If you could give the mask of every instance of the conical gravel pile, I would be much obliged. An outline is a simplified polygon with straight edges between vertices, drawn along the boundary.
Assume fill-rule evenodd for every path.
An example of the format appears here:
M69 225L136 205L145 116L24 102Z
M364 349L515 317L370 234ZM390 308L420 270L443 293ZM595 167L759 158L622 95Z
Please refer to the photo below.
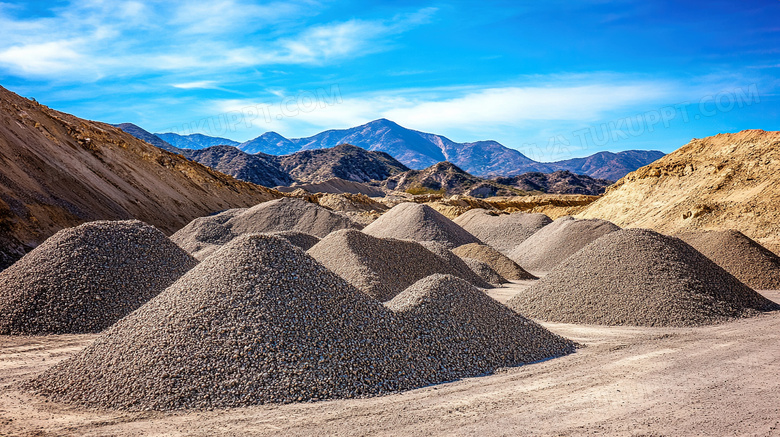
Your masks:
M546 276L508 302L508 306L525 315L548 321L591 324L649 326L694 326L712 324L740 317L752 316L764 311L780 309L780 305L775 304L757 293L680 239L643 229L626 229L605 235L566 260Z
M309 202L295 198L282 198L259 204L251 208L232 210L213 216L196 219L173 235L171 239L198 259L203 260L235 237L246 234L284 232L301 232L321 238L336 230L345 229L362 229L361 225L344 216ZM303 240L295 240L303 245Z
M132 410L167 410L193 408L222 408L276 402L280 403L372 395L420 386L431 381L415 379L413 367L409 365L414 339L405 335L395 316L378 302L360 292L282 238L264 235L246 235L234 239L144 306L120 321L77 355L56 365L30 383L32 390L58 401L71 402L90 407Z
M560 263L581 249L602 236L620 229L617 225L607 221L596 219L577 219L567 216L558 219L536 232L510 252L508 256L526 270L534 272L546 272L552 270Z
M33 335L100 332L148 301L196 265L197 261L168 239L161 231L140 221L96 221L60 231L0 274L0 334L29 334Z
M537 277L529 273L505 255L493 248L489 246L481 244L472 243L453 249L453 253L462 258L469 258L478 260L487 264L500 275L509 280L520 280L537 279Z
M518 212L510 214L498 214L479 208L468 211L454 219L454 222L483 242L504 253L508 253L540 229L553 222L546 214L537 213L528 213Z
M468 267L483 280L489 284L498 285L510 282L502 276L486 263L476 259L464 257L465 258L461 258Z
M757 290L775 290L780 289L780 257L753 240L736 230L725 230L721 231L693 231L676 235L747 285Z
M448 273L457 272L467 279L476 281L481 285L489 286L474 273L458 258L454 258L461 262L454 266L430 251L416 241L376 238L356 230L342 230L330 234L309 250L308 254L332 271L368 295L380 301L387 301L418 280L435 273Z
M452 274L465 280L473 285L482 288L492 288L492 285L485 281L478 275L472 271L470 267L465 262L442 243L434 241L423 241L419 243L440 258L450 269L447 273Z
M405 239L417 241L437 241L451 249L464 244L480 242L477 238L428 205L405 202L395 206L381 216L363 230L367 234L382 238L390 238Z
M501 367L514 366L568 354L575 350L575 344L550 332L541 326L509 309L466 282L451 275L432 275L417 282L385 305L404 321L410 330L415 332L423 348L417 355L422 359L436 356L436 360L426 360L429 364L422 369L436 375L435 379L452 379L489 373Z

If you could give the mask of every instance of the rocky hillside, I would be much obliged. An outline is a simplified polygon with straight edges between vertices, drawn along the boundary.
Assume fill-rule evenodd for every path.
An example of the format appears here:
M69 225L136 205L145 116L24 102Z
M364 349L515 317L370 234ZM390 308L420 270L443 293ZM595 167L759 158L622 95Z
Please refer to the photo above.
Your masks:
M201 149L221 145L238 146L239 142L225 138L217 137L213 137L201 134L180 135L175 133L156 133L154 135L174 146L181 149Z
M613 181L602 179L595 179L588 176L575 174L569 171L557 171L552 173L546 173L532 172L510 177L501 177L493 179L497 183L510 186L520 190L532 192L535 191L545 193L568 194L600 195L604 193L607 187L611 185Z
M780 132L767 132L760 130L748 130L737 133L724 134L693 140L685 146L653 163L629 174L607 190L607 194L584 210L582 217L607 219L622 227L646 227L669 233L698 229L735 229L776 251L780 248L780 150Z
M159 149L111 125L80 119L28 100L0 87L0 268L7 266L60 229L99 219L140 219L170 234L195 218L229 208L250 206L281 196L278 192L235 179L188 160L182 156Z
M577 158L561 161L554 163L555 169L567 170L580 175L588 175L594 178L615 181L621 178L632 171L657 160L665 155L659 151L630 150L616 153L608 152L602 152L583 158Z
M304 151L279 157L279 163L281 168L297 181L307 183L315 183L325 181L334 177L357 182L366 182L385 179L395 174L409 170L408 168L386 153L382 152L373 152L347 144L342 144L332 148Z
M184 150L174 146L161 138L147 131L132 123L122 123L113 125L114 126L132 135L137 138L147 142L161 149L175 153L184 154Z
M214 146L198 150L188 150L184 152L186 157L221 172L241 180L269 187L292 184L294 181L287 172L281 169L277 157L264 154L248 154L233 146Z
M450 162L441 162L422 170L410 170L393 176L381 183L382 187L391 190L403 191L413 194L442 194L453 195L458 194L481 198L493 196L511 196L524 193L517 189L471 175Z

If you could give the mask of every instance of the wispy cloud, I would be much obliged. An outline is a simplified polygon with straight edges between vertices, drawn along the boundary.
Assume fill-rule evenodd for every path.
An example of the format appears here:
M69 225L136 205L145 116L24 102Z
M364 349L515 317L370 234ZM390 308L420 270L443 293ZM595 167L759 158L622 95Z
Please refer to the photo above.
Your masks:
M193 82L188 82L182 83L172 84L173 87L181 89L218 89L217 85L215 81L195 81Z

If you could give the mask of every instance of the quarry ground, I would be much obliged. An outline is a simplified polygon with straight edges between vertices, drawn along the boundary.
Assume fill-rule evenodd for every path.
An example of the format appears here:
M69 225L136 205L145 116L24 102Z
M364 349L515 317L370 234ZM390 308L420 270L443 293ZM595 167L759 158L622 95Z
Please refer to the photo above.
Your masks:
M32 397L17 387L20 382L77 353L97 336L93 335L68 335L33 337L0 336L0 435L125 435L342 435L700 435L780 435L780 313L776 313L702 328L649 328L592 326L544 323L549 330L581 343L583 347L569 356L505 370L489 376L471 378L382 397L223 410L170 413L128 413L85 410ZM529 282L518 282L488 292L502 303L525 288ZM766 297L780 303L780 291L764 291Z

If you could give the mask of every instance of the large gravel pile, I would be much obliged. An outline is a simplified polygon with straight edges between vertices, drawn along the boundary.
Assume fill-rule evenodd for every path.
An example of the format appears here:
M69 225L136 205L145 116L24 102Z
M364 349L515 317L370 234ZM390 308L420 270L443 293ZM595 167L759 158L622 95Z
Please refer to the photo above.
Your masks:
M454 258L461 262L454 265L428 250L421 244L415 241L377 238L356 230L342 230L330 234L309 250L308 254L328 268L368 295L380 301L387 301L418 280L436 273L453 273L484 286L489 287L458 258Z
M58 401L73 402L92 407L138 410L150 409L221 408L272 402L289 402L362 396L415 387L430 382L417 379L410 361L414 339L406 336L396 317L378 302L360 292L285 240L268 235L244 235L233 240L147 304L117 323L76 356L58 364L30 383L33 389Z
M414 203L404 202L393 207L364 229L364 232L375 237L405 239L419 241L437 241L451 249L464 244L480 242L477 238L434 209L427 205Z
M203 260L226 243L238 236L246 234L282 232L288 231L301 232L321 238L336 230L345 229L362 229L361 225L342 215L303 200L295 198L282 198L259 204L251 208L230 210L214 216L198 218L174 234L171 239L198 259ZM301 239L295 240L302 243Z
M298 247L305 251L308 250L319 242L320 238L303 232L295 231L281 231L277 232L271 232L266 235L270 235L280 237L286 240L293 245Z
M703 255L681 240L644 229L626 229L605 235L563 262L556 269L508 302L509 307L527 316L557 322L615 325L658 326L692 326L712 324L735 318L755 315L760 311L780 309L780 305L775 304L761 296Z
M482 288L492 288L492 286L471 270L471 269L461 258L456 255L442 243L434 241L423 241L419 243L440 258L450 269L447 273L452 274L465 280L473 285Z
M420 370L437 373L437 378L451 379L484 374L501 367L512 366L534 362L571 353L576 348L573 343L550 332L534 322L505 307L465 281L450 275L433 275L418 281L385 305L402 319L426 348L418 357L427 364Z
M537 279L535 276L529 273L509 258L495 249L489 246L481 244L471 243L454 249L453 253L462 258L469 258L478 260L485 263L503 277L509 280L520 280Z
M607 221L596 219L575 219L567 215L556 220L538 231L508 253L509 257L525 269L534 272L548 272L570 256L597 239L602 236L620 229L617 225Z
M140 221L96 221L60 231L0 274L0 334L36 334L92 333L100 332L148 301L197 264L196 260L169 240L161 231Z
M693 231L676 235L747 285L755 289L764 290L775 290L780 289L780 257L740 232L735 230L726 230L722 231Z
M461 258L468 267L483 280L489 284L498 285L508 283L509 281L494 270L491 266L484 262L473 258Z
M483 242L504 253L509 252L536 232L553 221L547 216L540 213L528 213L518 212L510 214L500 214L492 213L484 209L479 208L470 210L454 219L454 222Z

